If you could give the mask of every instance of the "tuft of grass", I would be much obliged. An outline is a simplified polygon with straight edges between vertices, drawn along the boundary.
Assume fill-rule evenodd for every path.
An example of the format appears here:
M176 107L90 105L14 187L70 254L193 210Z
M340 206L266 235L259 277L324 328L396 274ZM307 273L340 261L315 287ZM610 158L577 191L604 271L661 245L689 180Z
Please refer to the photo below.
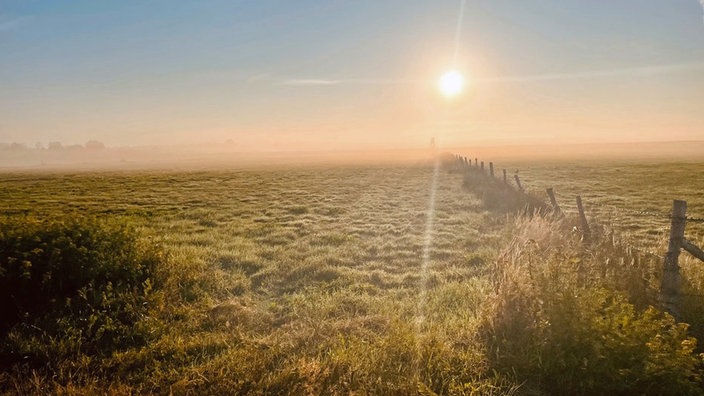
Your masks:
M543 200L532 194L517 189L495 178L491 178L488 174L480 171L475 168L471 168L463 174L463 186L468 189L481 200L483 208L500 213L513 213L519 211L523 211L528 214L539 212L548 212L548 207Z

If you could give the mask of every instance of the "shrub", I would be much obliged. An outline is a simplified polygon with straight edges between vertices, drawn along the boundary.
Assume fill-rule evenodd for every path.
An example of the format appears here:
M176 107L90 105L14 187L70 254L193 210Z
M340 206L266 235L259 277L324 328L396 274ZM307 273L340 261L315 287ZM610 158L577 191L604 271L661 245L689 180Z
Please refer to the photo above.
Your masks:
M522 211L527 214L540 213L546 213L550 210L542 200L537 197L514 188L509 185L505 184L497 178L491 178L488 174L472 169L464 174L463 182L463 186L467 189L471 190L482 202L483 207L488 210L501 213L515 212Z
M157 263L163 259L163 254L153 247L141 242L134 228L122 222L80 218L68 218L43 220L32 217L15 217L0 219L0 299L4 302L0 307L0 315L4 319L0 326L0 335L5 339L0 350L5 364L20 358L32 360L60 359L62 355L81 353L93 354L110 352L119 346L134 345L144 340L135 325L144 315L152 285L152 274Z
M494 295L483 316L482 333L486 341L493 367L504 373L513 373L531 387L548 394L701 394L702 356L695 354L696 340L687 334L687 324L677 322L669 315L649 306L637 308L627 294L632 288L614 283L611 271L618 271L616 260L603 264L604 255L579 254L578 237L560 236L560 227L539 216L518 224L513 243L493 268ZM617 255L617 246L611 245L607 251ZM596 271L603 265L608 266L607 272Z

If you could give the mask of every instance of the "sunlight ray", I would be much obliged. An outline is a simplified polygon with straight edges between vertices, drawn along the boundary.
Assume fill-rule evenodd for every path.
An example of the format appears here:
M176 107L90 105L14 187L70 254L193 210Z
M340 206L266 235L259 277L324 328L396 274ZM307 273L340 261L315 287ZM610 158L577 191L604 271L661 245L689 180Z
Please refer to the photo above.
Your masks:
M458 18L456 24L454 42L453 65L453 67L456 66L458 58L459 52L461 34L464 17L465 7L466 0L460 0L460 9L458 14Z
M428 271L430 264L430 251L432 243L434 229L435 207L438 173L439 175L440 162L438 158L435 161L432 179L430 189L430 194L426 219L426 223L424 233L422 258L420 275L421 275L418 301L416 315L416 334L419 335L422 325L425 321L424 309L427 291L427 285Z

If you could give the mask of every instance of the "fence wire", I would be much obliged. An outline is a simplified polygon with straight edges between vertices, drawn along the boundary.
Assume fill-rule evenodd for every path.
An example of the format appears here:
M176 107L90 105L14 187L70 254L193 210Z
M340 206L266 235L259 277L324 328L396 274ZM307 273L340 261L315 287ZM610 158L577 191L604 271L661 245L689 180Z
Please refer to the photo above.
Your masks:
M615 205L606 204L595 202L587 202L587 204L604 208L608 208L618 212L623 212L638 216L645 217L658 218L667 219L671 219L671 214L656 211L648 210L639 210L621 207L613 206Z
M585 205L593 206L610 209L615 212L620 212L642 217L647 217L659 219L663 219L671 220L673 217L671 213L667 213L650 210L639 210L622 207L618 207L614 205L601 203L597 202L585 202ZM704 218L698 217L686 216L685 219L687 222L694 223L704 223Z

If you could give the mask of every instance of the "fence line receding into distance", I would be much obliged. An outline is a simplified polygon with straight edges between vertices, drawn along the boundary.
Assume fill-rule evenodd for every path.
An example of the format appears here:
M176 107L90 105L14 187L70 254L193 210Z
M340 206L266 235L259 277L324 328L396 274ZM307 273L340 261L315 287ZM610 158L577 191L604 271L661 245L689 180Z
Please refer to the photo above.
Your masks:
M663 269L660 287L660 297L663 307L675 317L679 319L679 312L681 276L679 262L680 253L683 250L704 262L704 250L685 238L686 222L704 223L704 218L688 217L686 212L687 204L685 200L674 200L671 214L624 209L637 215L663 218L667 218L671 220L668 245L668 249L663 257L649 252L644 252L663 259ZM489 174L485 174L484 163L475 158L473 168L471 159L456 154L454 167L465 172L476 171L494 180L494 162L489 162ZM581 196L576 195L576 203L583 242L589 243L592 236ZM564 213L558 204L553 187L546 190L554 214L564 218ZM521 194L526 193L516 170L514 177L517 192ZM503 183L510 186L506 169L502 169Z

